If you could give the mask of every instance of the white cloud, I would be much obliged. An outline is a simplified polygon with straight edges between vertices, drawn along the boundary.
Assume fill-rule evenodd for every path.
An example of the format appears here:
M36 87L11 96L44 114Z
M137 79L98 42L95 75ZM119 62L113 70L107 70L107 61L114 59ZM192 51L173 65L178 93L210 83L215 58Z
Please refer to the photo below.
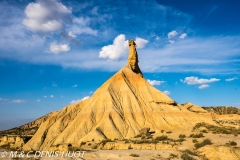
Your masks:
M83 99L73 100L69 103L71 104L74 104L89 98L91 97L87 96L85 97L81 98Z
M220 81L220 79L214 78L206 79L200 78L200 79L197 77L192 76L190 77L186 77L183 82L188 84L189 85L203 84L215 82Z
M160 85L166 81L151 80L147 79L149 80L147 80L149 84L153 86L156 85Z
M39 100L38 98L37 102L41 102L40 98Z
M198 88L200 89L204 89L209 87L209 85L207 84L201 84Z
M71 87L77 87L79 85L76 84Z
M52 82L52 86L57 87L57 84L54 82Z
M168 38L170 38L175 37L178 33L174 30L168 33Z
M51 98L55 97L53 96L55 95L50 95Z
M162 92L165 94L168 95L172 94L171 93L171 92L167 90L166 90Z
M145 45L150 41L137 37L135 41L135 42L137 46L137 48L140 48L138 49L143 48L145 47Z
M73 31L69 31L68 35L73 38L76 38L76 35L71 32Z
M124 34L119 34L114 40L112 45L109 45L102 47L101 51L99 53L99 58L106 58L110 60L117 60L123 55L126 53L127 53L128 47L128 39L127 41ZM136 43L138 48L144 48L145 46L148 42L147 40L137 37L135 41Z
M4 101L9 99L0 98L1 101Z
M125 35L121 34L117 36L114 40L112 45L110 45L102 47L102 49L99 54L99 57L102 58L107 58L111 60L118 60L123 54L127 52L128 45L128 41L125 39Z
M39 1L29 3L26 8L25 11L26 18L24 19L22 23L31 30L35 32L43 32L45 33L55 31L63 30L65 26L64 27L64 22L71 21L71 10L69 9L60 2L57 0L37 0Z
M91 19L87 17L86 18L82 17L77 17L79 18L74 17L76 18L73 18L73 24L70 28L71 31L69 32L73 33L71 35L73 35L78 34L76 35L84 34L97 35L98 31L96 30L94 30L87 26L90 24ZM69 35L70 37L70 33ZM74 36L71 36L72 37Z
M239 78L227 78L229 79L225 79L225 81L230 82L231 81L233 81Z
M47 96L42 96L45 98L47 98Z
M17 99L18 100L13 100L12 103L25 103L25 100Z
M53 43L50 45L50 51L55 54L57 54L61 52L66 52L70 50L70 46L69 48L68 44L58 44L60 45Z
M173 40L169 40L170 43L173 44L176 42Z
M155 40L158 41L160 40L160 37L158 36L156 36Z
M184 39L188 36L186 35L188 34L185 33L181 34L182 35L178 38L183 39Z

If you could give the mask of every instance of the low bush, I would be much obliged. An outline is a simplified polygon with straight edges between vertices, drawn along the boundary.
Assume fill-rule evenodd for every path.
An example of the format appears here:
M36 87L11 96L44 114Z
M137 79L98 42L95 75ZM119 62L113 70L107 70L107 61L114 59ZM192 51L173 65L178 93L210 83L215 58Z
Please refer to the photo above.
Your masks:
M198 133L200 134L191 134L190 137L193 138L200 138L204 137L203 133Z
M181 135L180 133L179 138L182 139L186 138L186 135L182 134Z
M181 159L184 160L196 160L196 159L190 156L186 153L184 153L181 155Z
M212 144L211 140L207 139L204 139L206 140L202 140L204 141L200 143L195 143L195 145L194 145L196 149L203 147L207 145L211 145Z
M230 142L226 143L226 145L233 146L237 146L237 142L233 141L228 141Z
M129 156L135 157L139 157L139 155L134 153L130 154Z
M154 139L157 141L162 141L170 139L167 137L169 136L164 135L160 136L159 136Z
M190 155L197 156L198 156L196 153L188 149L187 149L182 152Z

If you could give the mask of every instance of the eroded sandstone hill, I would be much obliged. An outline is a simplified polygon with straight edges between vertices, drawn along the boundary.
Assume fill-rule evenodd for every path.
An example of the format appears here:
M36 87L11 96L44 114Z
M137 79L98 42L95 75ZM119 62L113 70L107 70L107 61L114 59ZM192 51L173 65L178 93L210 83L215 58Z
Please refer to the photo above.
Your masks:
M228 106L217 106L213 107L201 107L204 109L209 112L215 113L220 115L231 114L239 114L240 116L240 109L236 107Z
M131 138L138 134L143 128L150 128L151 133L160 133L161 130L191 130L196 123L202 122L206 122L210 124L215 124L210 113L188 111L188 108L182 106L160 91L150 85L143 76L138 64L138 60L135 41L129 40L129 56L126 66L121 69L101 86L90 98L75 104L70 105L64 108L52 116L42 123L37 131L28 143L23 146L23 150L46 150L60 144L65 144L80 145L80 142L94 139L95 141L105 139L116 139Z

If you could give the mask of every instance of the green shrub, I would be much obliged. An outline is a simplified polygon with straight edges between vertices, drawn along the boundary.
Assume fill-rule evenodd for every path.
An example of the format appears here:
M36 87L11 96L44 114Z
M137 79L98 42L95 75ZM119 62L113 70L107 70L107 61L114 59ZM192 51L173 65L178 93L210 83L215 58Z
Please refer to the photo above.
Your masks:
M200 132L204 133L208 133L207 130L201 130Z
M190 155L197 156L198 156L196 153L188 149L187 149L182 152Z
M200 148L206 145L211 145L212 144L211 140L207 139L204 139L206 140L202 140L204 141L200 143L195 143L195 145L194 145L196 149Z
M193 139L192 141L193 143L197 143L198 142L197 139Z
M198 133L200 134L191 134L190 137L193 138L200 138L204 137L203 133Z
M184 153L181 155L181 159L184 160L196 160L196 159L190 156L186 153Z
M180 133L179 138L182 139L186 138L186 135L182 134L181 135Z
M103 145L103 146L108 142L114 142L110 139L103 139L100 143L104 144Z
M95 145L91 147L93 148L91 149L97 149L97 145Z
M139 155L137 154L131 153L133 154L128 155L134 157L139 157Z
M169 136L164 135L160 136L159 136L154 139L157 141L162 141L170 139L167 137Z
M226 143L227 145L232 146L237 146L237 142L233 141L228 141L230 142Z
M86 142L82 141L80 145L81 145L81 146L86 144Z

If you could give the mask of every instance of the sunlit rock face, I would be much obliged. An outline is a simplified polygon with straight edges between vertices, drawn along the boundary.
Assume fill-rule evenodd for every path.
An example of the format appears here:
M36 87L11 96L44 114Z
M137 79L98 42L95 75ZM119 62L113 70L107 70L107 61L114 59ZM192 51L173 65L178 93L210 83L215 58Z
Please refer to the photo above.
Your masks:
M138 65L138 56L136 48L136 44L133 40L129 40L129 53L128 60L126 66L132 70L134 72L142 75L142 73Z
M191 130L198 122L206 122L211 124L215 124L210 113L200 113L192 112L185 108L157 89L150 85L142 75L141 71L138 65L138 59L135 42L132 40L129 41L129 55L126 66L121 69L101 86L96 91L93 96L76 104L69 105L44 121L31 139L23 146L23 150L50 150L60 145L70 144L78 146L84 141L90 141L93 139L97 141L108 138L109 139L117 139L132 138L137 135L146 128L148 132L159 134L163 130Z

